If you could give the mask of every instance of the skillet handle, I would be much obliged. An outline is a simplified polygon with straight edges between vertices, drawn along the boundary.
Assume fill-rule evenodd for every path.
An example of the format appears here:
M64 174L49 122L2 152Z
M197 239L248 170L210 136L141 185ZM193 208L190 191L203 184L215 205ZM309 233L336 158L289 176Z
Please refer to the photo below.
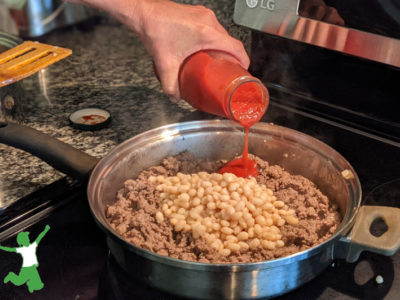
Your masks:
M52 137L29 127L14 123L2 123L0 125L0 142L5 144L28 152L41 159L56 169L74 178L82 180L87 180L92 170L97 163L99 159L90 155Z
M389 256L393 255L400 247L400 232L398 229L400 222L400 209L395 207L375 206L361 206L356 216L355 222L351 231L347 237L341 239L342 243L346 244L346 254L344 257L349 262L353 262L357 261L362 251L368 251ZM387 231L378 237L371 234L370 229L372 223L379 218L383 219L388 227Z

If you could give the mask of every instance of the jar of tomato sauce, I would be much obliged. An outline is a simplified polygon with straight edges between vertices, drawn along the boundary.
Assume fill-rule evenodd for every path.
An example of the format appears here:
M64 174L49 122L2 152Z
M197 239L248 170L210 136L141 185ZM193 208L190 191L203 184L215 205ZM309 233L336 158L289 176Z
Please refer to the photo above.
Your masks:
M180 70L179 79L179 85L181 97L194 107L202 111L217 115L226 117L239 123L247 129L262 118L267 108L269 103L269 95L268 91L261 81L253 76L237 62L235 58L226 53L219 51L199 51L187 58L184 62Z

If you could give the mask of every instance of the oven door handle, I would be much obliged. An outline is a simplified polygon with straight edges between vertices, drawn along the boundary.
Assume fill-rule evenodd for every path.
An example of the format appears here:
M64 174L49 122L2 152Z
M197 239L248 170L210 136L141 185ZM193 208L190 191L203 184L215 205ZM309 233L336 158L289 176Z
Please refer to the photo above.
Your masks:
M300 0L236 0L235 4L233 20L237 24L251 29L321 47L379 62L395 66L400 68L400 55L398 55L400 47L400 40L348 27L341 26L305 17L300 16L298 12L299 8Z

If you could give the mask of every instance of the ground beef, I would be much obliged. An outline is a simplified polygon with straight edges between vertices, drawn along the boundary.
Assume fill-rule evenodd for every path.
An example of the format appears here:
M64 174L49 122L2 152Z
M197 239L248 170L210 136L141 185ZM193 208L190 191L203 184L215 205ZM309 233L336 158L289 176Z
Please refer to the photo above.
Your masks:
M280 228L285 247L270 250L262 249L250 250L225 257L213 249L202 239L193 239L190 232L175 232L167 217L160 225L155 221L156 212L161 210L161 200L156 189L157 183L153 183L148 180L149 177L158 175L173 176L180 172L186 174L196 173L202 171L213 173L226 163L225 161L212 162L197 159L187 151L175 156L164 159L160 166L155 166L141 172L137 179L128 180L124 183L124 187L118 192L115 203L107 208L106 216L112 228L125 239L137 246L162 255L190 261L213 263L242 263L263 261L286 256L309 248L321 243L330 237L336 230L341 221L341 217L336 205L323 195L313 183L304 177L290 174L278 165L270 166L266 161L254 156L250 157L257 162L259 175L256 179L260 184L264 184L273 191L278 200L284 201L290 209L294 209L299 220L299 225L286 224Z

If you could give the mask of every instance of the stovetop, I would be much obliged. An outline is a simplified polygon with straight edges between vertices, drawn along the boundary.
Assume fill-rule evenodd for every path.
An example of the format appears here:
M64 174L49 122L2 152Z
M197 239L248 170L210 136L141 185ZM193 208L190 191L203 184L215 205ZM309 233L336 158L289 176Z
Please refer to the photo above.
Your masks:
M43 289L32 294L28 292L26 287L0 283L0 299L178 299L177 297L157 290L129 277L115 262L108 252L104 234L96 225L88 207L84 184L78 184L67 180L63 188L69 187L70 191L56 194L50 189L37 193L36 199L54 200L55 195L60 206L28 229L33 238L48 224L52 227L38 249L39 272L45 285ZM393 144L389 144L349 130L328 124L289 108L282 107L279 103L272 102L264 121L296 129L324 141L344 156L353 166L359 175L363 190L363 204L400 207L400 148ZM325 271L310 282L292 292L278 298L281 299L398 299L400 295L400 252L390 257L364 252L356 263L348 263L343 260L336 260ZM3 252L0 257L0 278L4 278L9 271L18 271L21 261L15 258L15 254ZM15 236L1 243L10 246L16 246ZM383 226L378 224L376 230L382 230ZM383 279L383 283L377 283L377 279Z
M280 300L299 299L397 299L396 296L400 291L399 287L396 286L394 265L392 259L382 256L377 257L368 253L361 255L359 261L354 264L347 264L339 260L334 261L330 267L310 283L288 294L275 298ZM134 280L120 268L111 255L106 258L106 263L101 271L98 286L98 299L114 300L125 299L162 299L166 300L181 299L186 299L172 295L167 294ZM379 284L376 279L379 275L384 279L383 283ZM388 295L389 291L394 296Z

